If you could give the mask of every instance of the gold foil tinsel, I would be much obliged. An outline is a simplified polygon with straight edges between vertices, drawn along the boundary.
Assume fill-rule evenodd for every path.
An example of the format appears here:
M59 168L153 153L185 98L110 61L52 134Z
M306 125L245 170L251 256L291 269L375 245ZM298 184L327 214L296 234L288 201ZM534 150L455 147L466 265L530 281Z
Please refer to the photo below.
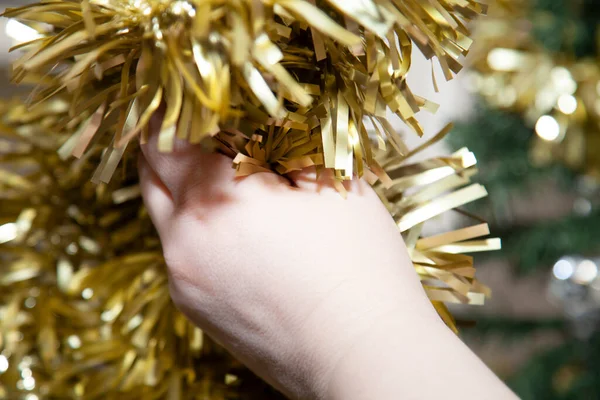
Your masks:
M273 1L257 0L70 0L60 2L48 1L8 10L3 14L37 30L39 38L16 47L25 54L14 66L14 81L19 82L44 73L51 82L41 86L33 98L36 103L67 92L75 99L69 108L70 124L85 123L87 127L77 132L60 154L81 157L99 143L109 148L95 175L94 181L108 181L128 144L137 137L145 141L148 122L161 103L167 103L158 146L162 151L171 151L176 136L196 143L204 137L227 131L248 138L257 130L292 129L322 138L322 157L317 164L334 169L339 179L351 179L355 171L361 176L365 168L376 168L364 120L380 126L382 134L401 155L407 148L385 117L388 109L422 135L422 129L415 115L422 109L431 109L431 103L410 92L405 80L410 64L413 42L428 58L437 57L447 80L461 69L460 58L468 53L471 43L466 23L485 10L486 6L474 0L277 0ZM261 161L244 160L239 161L244 173ZM316 162L316 148L312 147L304 154ZM108 130L115 133L110 139L102 138Z
M62 161L55 152L68 135L55 130L58 121L65 117L69 104L56 98L30 111L16 102L1 104L4 122L0 126L0 342L0 398L13 400L34 398L47 399L109 399L254 398L251 393L245 395L234 378L248 374L239 364L208 339L176 310L169 298L164 262L159 241L139 195L135 160L127 159L111 184L94 184L88 179L102 153L98 151L75 163ZM267 386L254 379L262 392Z
M169 297L165 267L158 238L140 199L134 158L126 158L109 183L94 184L88 179L102 155L100 149L73 163L62 160L55 152L71 135L70 129L56 129L64 124L71 101L56 98L29 109L15 102L3 103L0 108L5 116L0 127L0 254L3 266L0 270L0 398L20 399L32 394L41 399L91 399L276 398L275 394L183 317L173 306ZM486 191L479 185L468 183L475 172L475 157L465 148L449 156L406 165L399 163L392 150L379 158L387 170L386 179L376 184L375 188L403 233L415 267L432 302L446 323L455 330L454 323L444 303L481 304L489 290L475 280L472 257L460 253L497 249L497 239L477 239L488 234L487 225L481 224L430 237L421 237L422 224L442 213L484 196ZM241 164L245 156L263 162L256 167L285 170L300 168L314 160L293 157L297 143L300 148L314 139L283 136L281 130L265 132L265 141L255 137L237 145L247 149L234 161ZM273 147L295 162L273 165L264 143L278 140L289 144ZM365 178L375 181L377 176L367 173Z
M428 144L409 150L386 116L391 110L421 135L416 113L435 106L410 91L405 80L413 44L429 58L437 57L448 80L461 68L459 61L471 44L465 24L486 8L474 0L131 0L49 0L4 12L34 30L37 39L16 47L25 54L14 66L14 81L39 84L30 98L30 108L15 102L3 103L0 130L0 348L0 398L97 399L269 398L265 386L175 310L168 296L165 268L158 238L141 203L135 167L138 140L146 141L149 118L164 104L165 110L158 146L169 152L176 137L195 143L209 139L231 158L240 177L262 170L283 174L309 166L333 169L339 180L363 177L373 184L404 236L415 267L436 309L451 328L456 326L444 303L481 304L489 290L474 279L473 259L460 253L497 249L497 239L479 240L489 232L485 223L430 237L420 235L424 222L485 195L485 188L470 182L477 160L468 150L414 164L405 161Z

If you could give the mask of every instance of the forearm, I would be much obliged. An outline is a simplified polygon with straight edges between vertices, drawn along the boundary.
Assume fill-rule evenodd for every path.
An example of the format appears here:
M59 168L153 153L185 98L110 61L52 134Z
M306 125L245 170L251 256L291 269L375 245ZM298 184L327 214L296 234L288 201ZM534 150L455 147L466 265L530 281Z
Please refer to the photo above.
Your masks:
M432 321L429 315L420 317L415 314L408 318L391 318L380 322L358 340L342 359L337 363L324 398L336 400L389 399L484 399L513 399L517 397L440 321Z

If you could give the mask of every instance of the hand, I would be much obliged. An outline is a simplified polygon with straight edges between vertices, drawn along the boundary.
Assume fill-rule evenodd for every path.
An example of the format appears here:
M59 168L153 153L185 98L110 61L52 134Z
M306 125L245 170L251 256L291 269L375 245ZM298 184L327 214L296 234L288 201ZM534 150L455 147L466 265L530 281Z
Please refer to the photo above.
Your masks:
M180 310L257 374L289 396L295 398L410 398L411 394L427 393L425 378L436 375L434 379L463 380L472 384L474 377L456 376L455 360L433 362L430 353L438 350L452 354L465 350L438 318L423 291L396 226L377 196L367 183L357 180L347 185L348 197L344 200L327 178L317 179L314 171L309 170L289 175L296 186L276 174L260 173L241 179L235 178L230 159L218 154L205 154L196 146L178 143L173 153L158 153L154 136L149 144L142 146L143 154L140 160L140 175L144 199L161 239L168 268L171 296ZM403 379L426 369L430 370L413 391L405 381L402 390L395 388ZM447 366L450 372L436 373L438 364ZM424 361L422 369L414 362L422 357ZM447 352L450 344L459 350Z

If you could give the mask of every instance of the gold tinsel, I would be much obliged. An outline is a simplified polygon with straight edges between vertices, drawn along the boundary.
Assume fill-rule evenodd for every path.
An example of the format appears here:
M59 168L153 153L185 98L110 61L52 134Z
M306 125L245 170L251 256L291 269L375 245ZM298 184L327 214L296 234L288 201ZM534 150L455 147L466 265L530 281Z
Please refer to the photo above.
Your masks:
M436 56L447 80L460 70L460 57L467 54L471 43L465 23L486 9L484 5L472 0L325 0L316 2L312 0L177 0L72 0L60 2L48 1L5 11L4 16L16 19L38 31L39 38L17 47L26 54L14 65L14 80L18 82L46 74L52 82L42 86L33 99L39 102L68 91L73 98L69 111L71 125L83 122L82 127L64 146L62 154L81 157L100 140L109 148L94 177L95 181L108 182L128 144L138 136L145 142L150 117L164 100L167 106L158 145L161 150L169 152L176 137L198 142L205 137L225 131L248 139L258 130L295 130L302 140L311 135L322 140L294 152L291 165L276 163L281 173L312 164L334 169L339 179L350 179L355 171L360 178L365 168L380 170L373 156L367 132L367 120L401 155L406 153L406 147L387 119L388 108L421 135L422 130L414 115L422 109L434 110L436 106L410 92L405 80L410 64L413 42L429 58ZM267 165L260 160L244 160L239 163L245 173ZM109 141L101 138L107 131L115 132Z
M477 25L477 47L473 54L473 66L470 72L472 85L476 92L493 108L515 112L523 116L526 123L537 132L531 144L530 157L533 165L542 166L560 163L600 182L600 154L598 150L600 143L600 61L592 57L576 59L574 54L564 51L554 53L547 50L536 40L533 33L535 18L545 18L530 10L531 2L522 0L505 0L483 21Z
M201 331L186 320L170 302L160 244L140 199L136 173L131 160L126 161L114 183L97 185L89 182L89 175L100 154L90 155L90 162L64 163L56 153L57 145L64 140L64 134L52 130L68 108L67 103L54 100L45 104L42 112L28 111L14 102L1 105L6 117L0 133L0 236L2 265L0 281L0 398L19 399L31 394L44 398L100 398L129 399L152 398L183 398L178 393L196 393L199 398L237 398L236 386L226 384L240 369L240 365L209 341L205 342Z
M0 369L0 398L33 400L33 395L43 399L270 398L265 386L177 312L170 301L160 243L140 200L135 163L138 139L146 140L148 120L162 102L167 104L159 139L160 150L170 151L175 136L195 143L208 138L223 152L231 156L240 177L265 169L282 174L312 165L334 169L340 181L358 174L372 183L399 227L427 294L447 325L457 329L444 303L481 304L489 290L476 281L472 258L461 253L498 249L499 239L479 239L490 232L484 223L430 237L421 237L423 223L486 195L484 187L469 182L475 171L475 156L465 148L447 156L409 165L407 159L445 135L447 129L415 150L408 149L385 115L389 109L421 134L415 113L435 106L412 93L405 84L412 42L428 57L437 56L448 79L461 68L458 60L471 45L464 23L485 9L473 0L306 1L302 0L114 1L76 1L46 1L4 13L35 29L40 38L18 47L26 52L14 68L16 81L39 83L29 107L12 101L1 104L0 147Z
M0 273L0 398L17 399L33 393L41 398L122 399L160 398L267 398L264 386L176 311L169 298L166 273L158 238L142 205L133 158L126 158L109 183L94 184L88 179L102 155L101 148L75 163L62 161L55 151L71 133L55 129L67 115L70 102L55 99L29 110L15 102L2 104L4 119L0 132L0 254L3 266ZM453 155L410 165L398 165L395 157L383 157L390 181L375 187L403 233L416 269L432 302L448 325L454 328L453 320L444 306L445 302L481 304L488 290L475 280L472 258L459 253L491 250L499 247L498 239L477 240L489 233L486 223L423 239L420 233L424 222L486 194L481 185L468 183L475 172L475 157L464 148Z

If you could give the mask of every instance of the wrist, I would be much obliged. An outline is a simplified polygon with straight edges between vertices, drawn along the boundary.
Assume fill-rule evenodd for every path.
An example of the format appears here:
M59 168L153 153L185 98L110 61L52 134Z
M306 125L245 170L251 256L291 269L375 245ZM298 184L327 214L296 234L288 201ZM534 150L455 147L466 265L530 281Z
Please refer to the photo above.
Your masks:
M383 315L359 336L353 342L339 358L328 375L321 398L331 400L345 400L350 398L354 400L371 399L375 398L380 399L393 398L392 393L403 393L404 382L411 374L414 366L424 354L422 350L432 341L441 342L448 333L452 334L435 314L424 311L422 315L402 316L399 312Z
M415 350L415 344L419 344L424 331L428 331L430 337L440 331L449 331L438 316L419 284L414 291L412 286L395 285L396 291L382 290L378 292L364 292L364 282L355 284L346 284L336 289L336 294L332 295L314 312L301 331L300 347L308 350L302 359L308 361L303 365L308 365L308 380L313 391L305 398L328 399L355 399L360 390L367 390L377 377L370 375L381 372L381 368L391 367L399 356ZM370 399L379 397L366 394L361 398Z
M401 321L397 319L383 319L371 330L360 338L337 363L330 375L321 399L334 400L407 399L430 399L443 398L450 400L478 399L483 398L492 400L517 399L514 395L462 342L436 315L433 321L425 312L422 318L405 319Z

